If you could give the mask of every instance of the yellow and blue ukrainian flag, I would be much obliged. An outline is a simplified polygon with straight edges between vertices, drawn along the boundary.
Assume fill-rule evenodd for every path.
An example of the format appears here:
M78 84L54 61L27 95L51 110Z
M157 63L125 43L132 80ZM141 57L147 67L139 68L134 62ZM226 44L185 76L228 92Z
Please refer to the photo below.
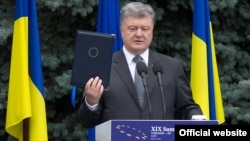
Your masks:
M6 132L20 141L23 141L25 132L26 132L28 136L28 140L33 141L48 141L46 114L44 96L44 91L41 59L39 37L37 18L36 7L36 0L16 0L16 7L14 27L11 59L10 68L9 82L8 95L7 107L6 124ZM26 119L28 122L28 128L24 128L24 122Z
M218 72L216 57L214 43L212 25L210 17L210 13L209 4L208 0L194 0L193 26L192 41L191 69L191 86L193 93L193 97L196 102L201 106L203 113L207 118L209 120L218 120L219 124L225 122L224 111L221 92L220 83Z

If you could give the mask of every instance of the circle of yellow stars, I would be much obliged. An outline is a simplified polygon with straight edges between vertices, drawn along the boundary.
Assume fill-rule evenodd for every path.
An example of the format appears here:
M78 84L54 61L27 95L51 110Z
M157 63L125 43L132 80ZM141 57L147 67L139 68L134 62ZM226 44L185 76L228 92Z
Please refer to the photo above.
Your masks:
M119 130L120 133L124 134L129 137L130 137L134 136L136 139L141 140L146 140L148 138L147 135L140 130L137 129L133 127L122 125L116 125L116 129ZM130 130L137 131L138 134L134 135L132 134L134 133L127 131Z
M90 49L89 47L88 54L91 58L96 58L99 54L99 50L95 47L91 47Z

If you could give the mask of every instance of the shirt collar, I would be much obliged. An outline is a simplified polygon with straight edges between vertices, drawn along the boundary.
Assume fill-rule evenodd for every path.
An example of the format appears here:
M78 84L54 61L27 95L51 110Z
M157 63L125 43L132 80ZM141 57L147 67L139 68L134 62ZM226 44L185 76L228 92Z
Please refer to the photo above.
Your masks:
M136 56L135 55L131 53L123 46L123 51L125 55L125 59L126 58L128 64L129 64L134 60L132 59ZM141 54L140 55L143 59L146 65L148 64L149 49L148 49Z

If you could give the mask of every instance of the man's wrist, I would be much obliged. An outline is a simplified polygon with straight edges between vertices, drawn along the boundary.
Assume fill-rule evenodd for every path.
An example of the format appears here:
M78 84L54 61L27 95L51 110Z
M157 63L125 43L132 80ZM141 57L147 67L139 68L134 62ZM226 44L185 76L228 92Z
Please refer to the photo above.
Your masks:
M99 103L98 102L95 104L90 104L87 99L87 97L85 97L85 102L87 106L91 111L95 111L98 110Z

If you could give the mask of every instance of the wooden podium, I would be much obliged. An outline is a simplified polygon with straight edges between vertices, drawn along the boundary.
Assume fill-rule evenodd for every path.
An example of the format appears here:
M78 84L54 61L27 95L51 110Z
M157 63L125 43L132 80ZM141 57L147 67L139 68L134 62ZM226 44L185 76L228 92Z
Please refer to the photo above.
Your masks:
M91 129L88 137L88 141L155 141L174 141L175 139L175 125L218 125L218 121L214 120L110 120L108 121L103 123Z

